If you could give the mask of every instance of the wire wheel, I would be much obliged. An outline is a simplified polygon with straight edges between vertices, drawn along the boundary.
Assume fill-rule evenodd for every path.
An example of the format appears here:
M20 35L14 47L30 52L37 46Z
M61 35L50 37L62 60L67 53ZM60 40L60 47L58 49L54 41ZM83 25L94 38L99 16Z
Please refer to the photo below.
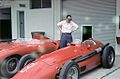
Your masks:
M80 75L80 70L78 69L80 69L78 64L73 61L68 61L70 62L66 62L63 66L61 70L60 69L59 79L79 79Z
M77 68L73 66L74 67L71 67L68 71L67 75L67 79L78 79L78 74L79 76L78 72L79 72Z

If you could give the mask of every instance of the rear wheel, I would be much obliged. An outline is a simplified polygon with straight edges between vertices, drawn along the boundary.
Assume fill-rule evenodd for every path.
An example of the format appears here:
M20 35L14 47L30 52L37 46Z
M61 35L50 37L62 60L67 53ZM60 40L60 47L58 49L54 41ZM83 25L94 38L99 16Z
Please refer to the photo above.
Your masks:
M28 64L35 60L36 58L36 57L30 54L27 54L23 56L20 60L17 67L19 72L19 70L20 70Z
M4 60L1 65L0 72L1 72L1 76L5 77L10 78L17 72L17 65L19 61L20 57L16 57L12 56L13 57L9 57Z
M79 79L80 75L80 72L78 64L73 61L68 61L70 62L65 63L61 70L60 69L59 79Z
M102 66L105 68L111 68L113 66L115 59L115 52L113 47L112 46L108 46L104 48L102 56Z

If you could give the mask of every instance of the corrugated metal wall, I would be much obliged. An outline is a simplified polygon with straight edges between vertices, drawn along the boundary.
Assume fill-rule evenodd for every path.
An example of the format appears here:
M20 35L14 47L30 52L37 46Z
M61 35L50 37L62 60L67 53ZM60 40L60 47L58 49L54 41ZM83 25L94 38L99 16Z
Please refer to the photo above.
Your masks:
M62 0L63 4L62 2L63 12L63 17L64 19L67 14L71 14L73 18L73 22L74 21L80 26L84 24L88 24L93 25L93 38L97 40L103 41L105 43L110 42L114 47L115 45L115 37L116 31L115 33L116 29L115 23L116 7L116 0ZM74 34L74 38L80 38L81 36L80 37L81 31L80 27Z

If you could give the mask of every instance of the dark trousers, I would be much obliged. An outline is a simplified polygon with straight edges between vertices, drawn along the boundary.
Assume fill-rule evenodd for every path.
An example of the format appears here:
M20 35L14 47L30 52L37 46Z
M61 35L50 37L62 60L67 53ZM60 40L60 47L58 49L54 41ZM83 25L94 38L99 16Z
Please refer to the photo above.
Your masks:
M67 43L71 43L72 41L72 37L71 33L62 33L60 43L60 48L66 47L67 45Z

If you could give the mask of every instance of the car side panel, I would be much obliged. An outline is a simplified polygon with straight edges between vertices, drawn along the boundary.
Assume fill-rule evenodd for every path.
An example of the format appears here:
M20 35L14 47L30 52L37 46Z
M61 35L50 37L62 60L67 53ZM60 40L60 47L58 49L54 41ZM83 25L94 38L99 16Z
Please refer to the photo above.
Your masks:
M100 66L101 58L100 54L98 54L84 61L78 63L80 67L80 68L84 67L84 69L82 69L81 74L86 72L98 66L99 64Z

